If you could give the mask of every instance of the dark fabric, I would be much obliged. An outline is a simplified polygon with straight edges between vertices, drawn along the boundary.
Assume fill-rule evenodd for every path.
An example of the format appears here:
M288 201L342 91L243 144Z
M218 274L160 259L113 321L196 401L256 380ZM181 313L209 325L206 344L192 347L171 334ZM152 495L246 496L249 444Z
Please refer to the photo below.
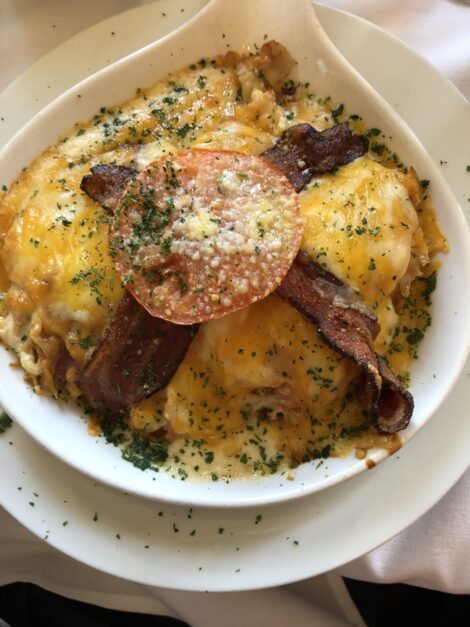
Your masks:
M34 585L25 583L14 583L0 588L0 618L11 627L189 627L186 623L167 617L114 611L89 604L78 602L44 590Z
M465 627L470 624L470 596L448 594L405 585L387 585L368 583L344 578L345 583L352 598L368 627ZM185 623L168 617L114 611L68 599L42 589L32 584L16 583L0 588L0 627L4 627L2 620L10 627L191 627Z
M344 578L347 588L367 627L465 627L470 624L470 595L456 595L400 584L389 585L370 583Z

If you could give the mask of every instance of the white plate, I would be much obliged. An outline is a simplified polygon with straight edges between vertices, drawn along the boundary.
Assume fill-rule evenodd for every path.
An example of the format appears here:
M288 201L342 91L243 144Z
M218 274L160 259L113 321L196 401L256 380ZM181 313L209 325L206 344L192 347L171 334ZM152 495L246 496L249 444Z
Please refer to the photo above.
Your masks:
M435 417L398 455L374 470L347 483L292 504L239 511L191 510L160 505L113 491L95 483L52 458L16 426L0 439L3 467L9 469L9 478L0 486L1 503L25 526L60 550L100 570L143 583L192 590L237 590L277 585L327 571L365 553L397 533L427 510L458 479L468 464L469 421L458 411L465 403L467 367L455 390ZM436 161L448 160L445 172L463 204L468 205L465 189L465 138L470 130L469 107L451 85L411 51L366 22L325 8L318 8L319 16L333 40L379 91L390 100L422 140ZM120 45L120 55L152 39L163 8L162 4L145 6L95 26L54 51L10 87L0 100L0 107L23 100L33 75L40 99L55 95L66 87L63 79L57 92L46 87L58 75L49 73L51 65L75 69L70 84L87 73L92 49L95 67L98 44L109 31L117 32L102 55L114 55L113 45ZM423 94L430 106L425 109L406 97L406 90L400 88L400 77L413 74L416 92ZM454 136L442 128L441 110L460 132ZM15 119L19 125L32 114L31 109L25 110ZM367 39L367 55L354 44ZM394 59L394 66L383 67L382 58ZM195 5L188 0L179 2L180 7ZM136 36L135 24L142 26ZM447 446L442 455L442 442Z
M0 154L0 170L7 186L24 166L78 120L88 119L96 110L125 100L134 95L137 87L152 84L156 78L204 56L211 56L229 47L241 49L269 35L282 41L298 61L296 74L311 83L319 93L332 95L337 103L342 102L352 111L358 112L373 126L382 129L392 150L396 150L404 162L413 164L422 178L431 179L433 196L441 223L450 243L450 251L443 260L438 286L433 298L433 323L420 347L420 359L410 367L415 411L409 426L399 436L406 443L427 421L446 396L464 364L470 348L470 292L454 286L470 284L470 236L463 217L438 165L431 160L411 131L407 131L393 108L380 99L375 91L342 60L319 27L311 10L310 0L296 0L291 7L279 0L258 0L255 12L251 0L244 0L231 4L223 0L212 0L185 28L183 28L77 84L30 120ZM367 459L358 460L352 451L347 457L330 457L327 461L305 463L286 474L257 477L247 481L181 481L165 473L144 472L121 459L121 451L98 436L90 437L77 409L69 403L61 403L47 396L37 396L24 383L22 370L9 368L11 356L5 349L0 354L0 398L8 413L41 444L62 460L93 478L133 494L182 505L226 507L274 504L325 489L348 479L387 458L387 452L382 449L368 450ZM451 356L446 364L442 359L442 351Z

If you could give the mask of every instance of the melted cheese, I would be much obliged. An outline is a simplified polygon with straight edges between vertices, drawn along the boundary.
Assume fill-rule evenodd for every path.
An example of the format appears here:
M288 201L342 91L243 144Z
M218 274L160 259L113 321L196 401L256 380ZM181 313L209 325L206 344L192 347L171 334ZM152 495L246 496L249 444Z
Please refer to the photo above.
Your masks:
M412 240L418 225L418 218L402 180L404 176L397 170L388 169L364 156L341 168L333 175L326 175L317 179L302 196L301 204L306 223L302 245L312 256L340 278L357 290L366 302L373 305L393 292L399 280L406 272L410 258Z
M397 317L390 298L409 266L413 240L418 227L418 218L404 182L404 175L396 169L389 169L365 156L338 169L336 173L318 177L301 196L301 209L306 221L302 246L311 256L358 292L364 301L376 310L382 329L378 342L382 344L390 336L397 322Z
M76 194L76 186L85 172L85 167L67 175L67 183L62 182L65 162L47 158L34 171L26 174L24 183L17 192L17 202L21 208L5 237L2 251L3 263L12 283L19 288L29 303L31 313L36 310L42 318L45 331L57 335L69 344L72 353L74 344L91 333L100 333L107 322L110 310L107 306L114 289L118 298L120 294L120 288L107 251L107 219L94 203L81 194ZM12 296L10 291L7 295L7 303Z
M144 403L145 409L134 410L134 425L155 430L162 415L171 422L173 433L195 443L203 443L216 452L216 457L209 470L224 474L243 474L242 458L249 467L264 471L272 464L292 465L292 460L299 460L315 439L326 444L336 427L333 423L341 414L341 405L350 382L357 374L356 368L327 346L319 336L316 327L306 321L295 309L273 295L244 309L202 325L183 362L166 389L166 400L163 404L161 395ZM232 470L227 473L228 459Z
M248 398L253 391L270 388L274 391L282 388L283 401L278 404L297 409L294 418L290 415L290 420L302 420L301 414L329 406L338 394L343 395L348 382L349 364L319 338L316 328L308 322L288 304L272 296L232 314L205 324L190 348L187 357L168 387L168 405L166 409L168 416L178 416L172 422L176 433L190 433L195 437L217 436L220 423L225 433L243 426L243 410L249 413L249 407L253 400Z

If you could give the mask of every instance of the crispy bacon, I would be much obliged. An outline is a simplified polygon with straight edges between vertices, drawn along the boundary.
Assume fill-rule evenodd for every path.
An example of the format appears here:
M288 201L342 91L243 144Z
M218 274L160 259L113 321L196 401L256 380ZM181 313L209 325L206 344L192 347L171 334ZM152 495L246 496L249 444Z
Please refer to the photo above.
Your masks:
M352 290L333 275L314 262L305 253L299 255L278 289L277 294L286 300L308 319L317 324L320 334L331 347L357 364L362 371L367 385L361 396L366 400L372 421L380 432L393 433L406 427L413 411L413 399L390 370L383 359L374 352L374 340L380 329L377 319L370 313Z
M114 317L106 329L105 335L80 374L78 383L86 398L93 406L110 411L117 411L152 395L167 385L184 357L191 342L198 329L198 325L183 326L174 324L152 316L127 292L119 304Z
M116 165L100 164L91 168L91 174L83 177L80 187L87 195L98 203L104 208L111 211L115 209L123 192L130 180L136 176L138 172L135 168L123 165Z
M368 138L363 135L353 135L347 124L343 123L319 132L310 125L303 123L291 127L284 132L276 144L262 154L281 170L298 192L304 188L315 174L321 174L331 170L337 166L344 165L365 154L368 149Z

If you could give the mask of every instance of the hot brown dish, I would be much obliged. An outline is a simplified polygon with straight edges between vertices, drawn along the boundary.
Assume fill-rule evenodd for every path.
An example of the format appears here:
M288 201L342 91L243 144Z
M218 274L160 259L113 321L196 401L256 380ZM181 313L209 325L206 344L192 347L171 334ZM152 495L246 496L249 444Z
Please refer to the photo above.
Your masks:
M447 250L430 201L427 181L419 181L412 168L405 168L383 142L382 132L316 94L313 86L289 79L294 61L282 45L268 41L256 54L242 56L232 53L213 60L204 59L159 81L124 105L102 109L37 158L0 197L1 271L0 338L13 350L35 391L75 399L90 415L90 429L125 445L126 455L146 467L158 464L180 477L232 478L284 471L306 461L377 447L394 449L400 444L396 433L408 425L414 402L407 389L408 367L431 320L428 308L436 279L435 253ZM154 456L146 463L142 450Z

